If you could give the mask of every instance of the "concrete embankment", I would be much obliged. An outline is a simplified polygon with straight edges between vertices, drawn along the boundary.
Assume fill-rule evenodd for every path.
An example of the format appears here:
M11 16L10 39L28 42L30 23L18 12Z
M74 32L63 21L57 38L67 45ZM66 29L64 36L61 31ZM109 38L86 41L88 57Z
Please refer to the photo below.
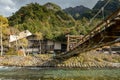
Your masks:
M81 54L78 56L72 57L66 60L61 61L63 60L61 60L53 59L53 55L49 54L41 54L32 56L28 55L30 56L25 56L24 58L24 56L8 55L0 57L0 66L15 66L24 67L28 66L47 67L51 67L66 68L108 68L106 67L120 68L120 55L116 54L111 55L109 54L101 54L89 52L90 53Z

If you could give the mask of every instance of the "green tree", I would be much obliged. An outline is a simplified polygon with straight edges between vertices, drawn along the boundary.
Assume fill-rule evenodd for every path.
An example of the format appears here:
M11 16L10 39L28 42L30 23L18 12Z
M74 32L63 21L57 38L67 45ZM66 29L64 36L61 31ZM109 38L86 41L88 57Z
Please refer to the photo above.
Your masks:
M18 40L19 44L19 46L21 46L23 50L23 55L26 56L26 49L28 46L28 40L26 38L22 38L24 39Z
M6 41L6 38L5 40L6 36L5 38L6 33L7 35L9 31L7 29L8 25L8 21L7 18L6 18L2 16L0 16L0 31L1 29L0 33L0 37L1 41L0 39L1 45L1 57L3 54L3 41ZM4 37L5 37L4 39L3 37Z
M74 20L71 16L67 14L63 11L62 11L60 7L54 4L49 3L42 6L37 3L30 3L25 6L21 7L17 12L7 19L9 19L9 24L14 27L15 27L21 31L26 30L28 30L33 33L33 34L39 32L37 33L41 32L43 36L43 38L47 39L51 39L53 40L59 37L60 37L61 33L65 33L61 30L63 30L63 28L70 28L74 26L75 25L75 21ZM48 6L51 6L51 8L50 10ZM55 34L57 30L57 32L59 33ZM52 8L53 6L53 10Z

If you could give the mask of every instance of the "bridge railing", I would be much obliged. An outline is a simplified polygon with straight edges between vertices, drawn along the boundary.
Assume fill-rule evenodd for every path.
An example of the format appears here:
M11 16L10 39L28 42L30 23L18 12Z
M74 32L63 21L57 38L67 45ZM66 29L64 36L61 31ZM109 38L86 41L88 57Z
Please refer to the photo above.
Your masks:
M88 40L96 34L107 28L112 24L114 23L110 22L118 16L120 16L120 9L117 10L117 11L112 14L107 18L101 22L94 28L86 35L73 47L73 50L81 44Z

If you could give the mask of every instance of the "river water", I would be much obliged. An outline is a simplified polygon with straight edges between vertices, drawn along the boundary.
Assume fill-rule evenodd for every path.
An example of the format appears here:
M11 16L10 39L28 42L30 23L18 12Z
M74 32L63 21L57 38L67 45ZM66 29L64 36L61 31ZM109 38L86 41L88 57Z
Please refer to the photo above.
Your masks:
M57 69L55 68L56 69L50 68L39 68L31 67L33 68L29 67L25 68L16 67L18 68L14 67L2 67L1 65L0 70L0 80L120 80L120 69L89 69L85 70L79 69Z

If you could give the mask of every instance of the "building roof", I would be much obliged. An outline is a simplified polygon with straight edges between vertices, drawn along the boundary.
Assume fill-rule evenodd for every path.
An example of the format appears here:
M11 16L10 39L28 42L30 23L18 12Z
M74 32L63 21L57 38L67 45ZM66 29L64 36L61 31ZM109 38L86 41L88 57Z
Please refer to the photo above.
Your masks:
M20 39L25 38L32 35L32 33L30 31L26 30L21 32L17 35L10 35L10 37L9 42L13 42Z

